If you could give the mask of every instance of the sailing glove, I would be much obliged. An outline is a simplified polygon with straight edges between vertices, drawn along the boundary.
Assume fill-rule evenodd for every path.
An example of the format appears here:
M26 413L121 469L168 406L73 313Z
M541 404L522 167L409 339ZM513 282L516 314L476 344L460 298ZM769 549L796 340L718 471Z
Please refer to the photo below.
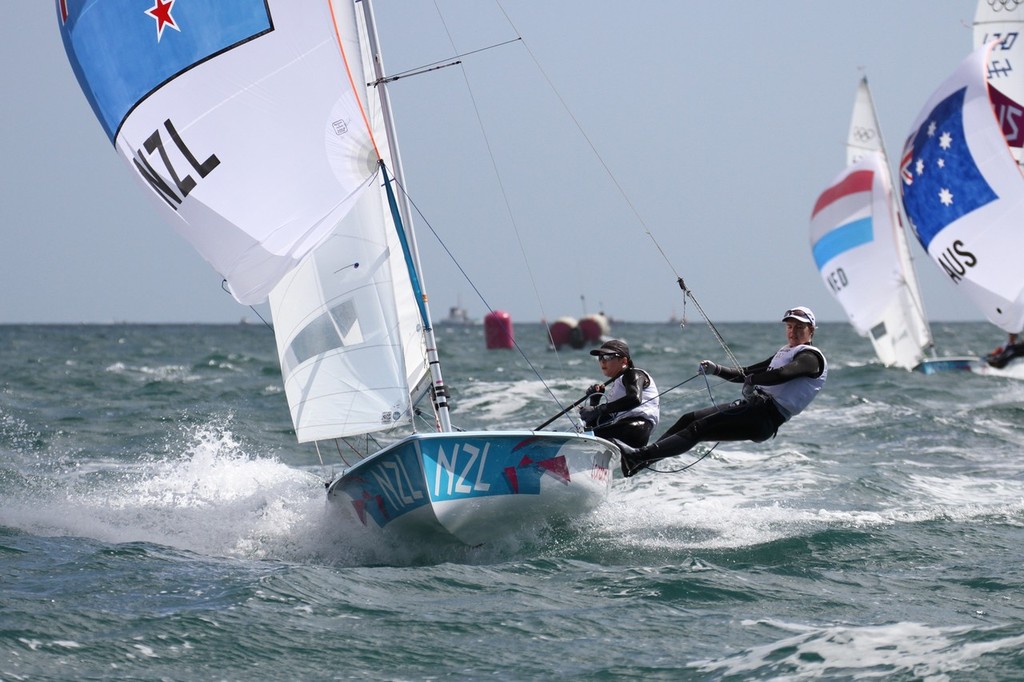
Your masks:
M598 406L585 406L580 409L580 416L586 425L594 425L602 415L604 412L604 408L603 404Z
M704 375L719 375L721 367L716 363L709 360L702 360L699 365L698 373Z

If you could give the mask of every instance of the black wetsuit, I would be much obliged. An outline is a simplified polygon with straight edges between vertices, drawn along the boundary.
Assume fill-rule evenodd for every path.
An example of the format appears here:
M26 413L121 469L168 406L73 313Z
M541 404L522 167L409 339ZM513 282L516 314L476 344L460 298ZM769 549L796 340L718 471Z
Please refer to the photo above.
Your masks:
M986 357L987 363L991 366L999 369L1003 368L1014 358L1024 355L1024 343L1017 343L1013 344L1008 344L1004 347L998 349Z
M709 407L685 414L653 444L639 449L629 455L630 464L637 466L686 452L701 441L732 441L745 440L761 442L774 436L779 428L787 419L768 394L754 388L745 392L745 397L726 405ZM825 368L822 357L814 351L806 350L797 353L792 361L781 367L769 370L771 358L742 369L720 368L718 374L729 381L754 385L773 386L801 377L819 377Z

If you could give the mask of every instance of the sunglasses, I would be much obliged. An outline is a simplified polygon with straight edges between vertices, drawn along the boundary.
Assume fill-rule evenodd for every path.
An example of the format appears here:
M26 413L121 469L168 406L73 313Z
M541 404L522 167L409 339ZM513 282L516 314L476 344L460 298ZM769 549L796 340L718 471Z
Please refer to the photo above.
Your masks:
M601 362L610 361L610 360L624 357L620 354L611 353L613 354L602 354L597 356L598 361Z

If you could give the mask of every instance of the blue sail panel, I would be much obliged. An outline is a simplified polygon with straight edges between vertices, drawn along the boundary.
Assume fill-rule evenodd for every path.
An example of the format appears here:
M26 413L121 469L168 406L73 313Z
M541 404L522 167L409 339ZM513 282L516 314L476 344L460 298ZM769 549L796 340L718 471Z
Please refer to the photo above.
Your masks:
M155 0L151 7L148 2L128 4L114 0L56 0L60 30L72 67L108 137L113 141L123 120L134 107L149 94L174 77L223 52L274 29L266 0L217 0L213 2L177 2L173 0Z

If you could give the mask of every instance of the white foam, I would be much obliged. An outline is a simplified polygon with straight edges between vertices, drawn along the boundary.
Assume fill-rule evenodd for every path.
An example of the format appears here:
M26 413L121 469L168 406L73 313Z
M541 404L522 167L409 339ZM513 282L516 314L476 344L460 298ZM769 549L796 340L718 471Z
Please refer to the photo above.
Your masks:
M787 680L823 679L832 676L846 677L850 675L877 678L899 675L919 679L947 679L951 673L974 671L980 657L997 652L1016 654L1024 643L1024 636L986 637L984 641L963 642L966 636L977 631L976 627L940 627L911 622L862 627L844 626L816 627L770 621L762 621L745 625L764 625L795 633L791 636L724 658L693 662L688 667L717 676L745 678L752 675L763 678L773 670L784 674Z

